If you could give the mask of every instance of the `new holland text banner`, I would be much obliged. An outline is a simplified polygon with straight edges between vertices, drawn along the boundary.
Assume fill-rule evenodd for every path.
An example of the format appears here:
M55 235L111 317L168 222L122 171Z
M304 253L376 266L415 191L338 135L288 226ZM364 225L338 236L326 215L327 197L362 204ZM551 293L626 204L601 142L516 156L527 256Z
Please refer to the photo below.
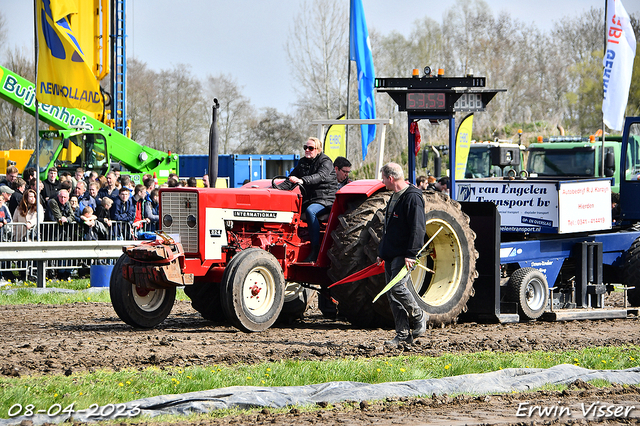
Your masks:
M75 15L74 19L82 19L77 13L77 7L73 0L38 0L36 11L39 46L38 59L38 78L36 84L36 97L39 102L51 105L80 109L95 112L103 112L103 101L100 91L100 86L90 67L85 60L84 54L70 25L70 16Z

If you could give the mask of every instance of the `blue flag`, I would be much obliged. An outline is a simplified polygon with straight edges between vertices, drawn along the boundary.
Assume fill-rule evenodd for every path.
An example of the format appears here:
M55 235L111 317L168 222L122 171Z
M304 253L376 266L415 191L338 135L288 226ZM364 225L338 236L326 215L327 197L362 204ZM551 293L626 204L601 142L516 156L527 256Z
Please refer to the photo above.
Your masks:
M350 60L356 61L358 76L358 92L360 109L360 119L375 119L376 117L374 94L374 86L375 74L370 43L367 27L362 4L362 0L351 0L350 13ZM363 161L367 153L368 145L375 139L376 125L361 125L362 145Z

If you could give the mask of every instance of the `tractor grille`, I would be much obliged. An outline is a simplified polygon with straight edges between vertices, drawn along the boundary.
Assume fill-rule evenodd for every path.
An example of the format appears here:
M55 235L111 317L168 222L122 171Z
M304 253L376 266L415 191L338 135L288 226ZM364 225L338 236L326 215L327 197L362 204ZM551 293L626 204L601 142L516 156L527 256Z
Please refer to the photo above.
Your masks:
M173 235L179 234L182 245L185 253L198 253L198 197L196 192L188 192L163 192L161 197L162 217L160 217L161 228L165 233ZM167 215L171 216L173 220L170 226L166 226L165 219ZM195 223L194 227L190 227L189 224L193 225ZM189 219L193 215L190 223Z

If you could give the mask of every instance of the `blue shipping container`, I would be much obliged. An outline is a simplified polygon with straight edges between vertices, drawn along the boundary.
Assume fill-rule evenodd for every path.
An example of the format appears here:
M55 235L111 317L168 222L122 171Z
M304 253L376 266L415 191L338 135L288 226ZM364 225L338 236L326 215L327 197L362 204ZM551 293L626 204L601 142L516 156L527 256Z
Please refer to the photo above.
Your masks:
M298 164L300 156L296 154L292 155L246 155L233 154L229 155L219 155L218 168L218 177L226 177L229 181L229 187L241 187L246 179L250 181L264 179L269 179L279 175L288 175L291 170ZM208 170L208 155L179 155L179 172L181 178L192 177L201 178Z

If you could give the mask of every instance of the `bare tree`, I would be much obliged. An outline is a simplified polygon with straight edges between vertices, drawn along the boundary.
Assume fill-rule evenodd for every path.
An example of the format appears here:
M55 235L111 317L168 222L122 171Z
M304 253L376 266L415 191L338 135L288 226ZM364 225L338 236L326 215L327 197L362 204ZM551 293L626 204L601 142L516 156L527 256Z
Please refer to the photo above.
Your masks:
M302 2L300 12L296 17L285 45L293 79L297 84L293 87L298 95L297 105L312 111L316 117L334 118L344 112L346 103L346 82L348 59L348 29L349 21L347 3L339 0L315 0Z
M128 117L131 121L131 129L132 139L144 144L157 149L156 140L158 139L157 134L162 123L157 114L159 108L157 90L157 77L156 73L148 69L146 64L134 58L129 58L127 66L127 81L128 85L127 98L127 105Z
M34 131L34 119L32 115L23 111L20 107L13 105L8 102L0 102L0 146L3 149L16 149L21 147L20 141L24 141L23 148L31 148L35 146L34 140L35 136ZM6 52L5 67L30 81L35 81L33 56L23 49L17 47Z
M160 150L177 152L187 154L197 152L205 147L208 125L202 113L203 107L203 100L200 81L192 76L189 66L179 64L170 70L164 70L156 73L153 90L144 97L146 110L145 117L149 131L146 136L148 140L146 144Z
M227 154L232 153L235 147L240 143L248 118L255 113L253 108L248 98L242 94L243 86L239 86L236 80L230 75L221 74L215 77L209 75L206 81L205 98L209 100L217 98L220 104L218 125L220 138L221 154ZM206 116L209 120L211 113L210 105L205 105Z
M0 10L0 50L5 48L7 39L7 37L6 20L4 15Z
M249 127L248 138L238 150L239 153L246 154L274 154L287 155L301 151L304 136L293 126L293 118L289 115L280 113L274 108L266 108L260 116L249 120Z

